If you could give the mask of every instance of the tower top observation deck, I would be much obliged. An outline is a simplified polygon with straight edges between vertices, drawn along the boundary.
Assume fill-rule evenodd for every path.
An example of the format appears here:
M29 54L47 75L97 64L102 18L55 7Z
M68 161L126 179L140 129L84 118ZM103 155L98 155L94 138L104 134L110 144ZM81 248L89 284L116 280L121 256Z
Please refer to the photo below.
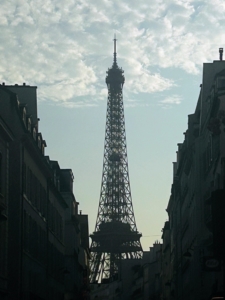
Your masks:
M121 67L120 69L117 64L117 60L116 43L117 39L115 34L113 41L114 41L114 48L113 59L113 63L112 67L108 69L109 70L105 72L107 73L106 79L106 83L109 89L110 86L114 86L118 85L122 88L125 81L125 78L123 74L124 72Z

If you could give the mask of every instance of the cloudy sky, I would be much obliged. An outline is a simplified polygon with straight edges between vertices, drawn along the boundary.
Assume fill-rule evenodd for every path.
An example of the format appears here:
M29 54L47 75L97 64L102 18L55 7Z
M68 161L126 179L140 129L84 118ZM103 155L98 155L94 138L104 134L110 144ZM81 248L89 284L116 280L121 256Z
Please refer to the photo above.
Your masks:
M138 229L143 235L142 244L146 251L155 241L161 239L161 229L167 219L166 209L170 194L172 179L172 162L176 160L177 143L183 142L183 133L187 127L187 115L194 112L201 82L202 63L219 59L218 47L223 47L225 39L225 0L204 1L172 0L154 0L150 1L118 0L1 0L0 21L0 80L8 84L20 84L24 82L38 87L38 108L40 120L40 130L47 143L46 153L52 160L58 160L61 168L72 168L75 177L74 192L82 212L89 215L89 230L93 232L97 214L102 170L107 91L105 83L106 70L112 65L113 53L113 37L116 32L118 65L125 70L124 98L130 181L135 215Z

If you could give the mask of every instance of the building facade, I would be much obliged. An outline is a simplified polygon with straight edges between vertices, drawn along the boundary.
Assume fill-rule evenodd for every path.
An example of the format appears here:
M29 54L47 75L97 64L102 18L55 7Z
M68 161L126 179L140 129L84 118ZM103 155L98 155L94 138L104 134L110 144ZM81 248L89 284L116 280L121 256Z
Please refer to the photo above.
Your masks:
M215 295L219 295L224 291L223 280L223 271L221 267L222 258L218 256L215 247L215 232L212 225L219 223L219 218L213 218L212 209L218 194L222 195L225 188L224 182L225 176L224 172L225 142L225 62L220 56L220 60L204 64L202 82L195 112L188 116L188 128L184 135L184 142L178 145L177 160L174 164L174 174L170 197L167 209L169 220L163 230L163 267L162 271L164 299L180 299L184 300L195 299L209 300ZM220 235L224 235L224 228L220 227Z
M7 86L3 84L0 87L0 203L1 210L0 235L0 261L1 265L0 288L1 299L72 299L79 296L83 285L83 268L88 269L88 262L84 258L88 252L88 244L85 249L81 245L79 232L68 227L67 222L77 218L78 204L75 199L72 188L73 180L72 171L61 170L57 161L53 161L45 155L46 143L38 129L38 123L36 87L24 85ZM67 258L73 251L73 256L71 260L73 267L68 270L67 265ZM78 247L80 252L85 254L80 258L75 254ZM74 223L74 227L80 228L80 223L78 219ZM85 222L88 227L87 216ZM69 287L68 281L72 282ZM77 277L82 278L77 281Z

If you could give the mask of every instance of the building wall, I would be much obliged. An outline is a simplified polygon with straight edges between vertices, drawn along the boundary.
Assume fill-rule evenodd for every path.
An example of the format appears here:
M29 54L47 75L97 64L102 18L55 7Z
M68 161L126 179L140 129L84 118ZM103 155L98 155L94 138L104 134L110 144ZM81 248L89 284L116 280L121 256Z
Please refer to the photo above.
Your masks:
M81 247L80 235L75 231L70 231L65 239L66 220L72 221L72 215L67 215L68 204L61 190L61 170L57 161L53 161L44 155L46 144L38 130L38 123L36 87L24 86L12 86L0 85L0 187L0 221L0 261L1 265L0 272L0 299L63 299L73 299L78 296L83 286L82 280L76 291L74 290L71 298L66 297L65 288L69 279L74 287L76 278L67 268L66 260L69 240L73 240L77 245L73 244L73 250L77 247L85 255L88 250ZM83 279L84 272L80 267L81 263L88 269L87 260L80 262L74 252L70 250L75 271ZM67 177L64 184L72 186L72 182L68 182ZM71 187L70 198L75 199ZM88 219L85 215L86 225L88 227ZM78 219L76 226L80 227ZM89 299L84 297L80 299Z
M8 128L0 117L0 267L1 265L0 272L0 298L5 299L7 291L8 269L8 260L7 256L8 244L8 211L9 189L9 142L12 141L13 137ZM1 103L0 108L1 110Z
M171 250L170 243L170 226L169 221L166 221L163 228L162 241L163 239L162 250L162 258L161 256L162 262L161 274L162 286L161 291L162 299L166 300L170 299L171 285L171 280L172 276L171 272L172 268L171 253L170 248Z
M203 78L200 93L195 112L188 116L188 128L185 134L184 142L178 145L177 160L174 164L174 175L170 198L167 209L170 227L169 229L170 241L163 233L163 249L170 245L170 270L164 266L169 258L165 253L163 256L163 263L162 276L165 283L168 274L168 270L171 274L171 278L168 283L169 289L166 293L166 299L209 299L214 294L223 291L222 280L222 270L210 271L203 269L203 263L208 257L215 258L213 247L212 215L211 204L213 191L224 189L224 172L225 142L224 119L225 113L225 61L216 61L203 65Z

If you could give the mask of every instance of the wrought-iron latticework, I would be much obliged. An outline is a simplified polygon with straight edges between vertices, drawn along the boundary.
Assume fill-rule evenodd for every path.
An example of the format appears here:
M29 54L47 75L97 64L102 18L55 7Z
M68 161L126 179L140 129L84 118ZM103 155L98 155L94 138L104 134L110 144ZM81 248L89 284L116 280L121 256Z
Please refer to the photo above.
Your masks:
M114 58L112 67L107 71L106 82L108 89L108 95L104 154L102 181L99 206L95 230L91 236L92 242L90 250L91 252L91 282L100 282L105 278L109 279L114 277L119 273L120 259L134 259L142 258L142 249L140 241L141 234L137 230L133 209L130 187L128 167L124 113L122 89L125 80L122 69L118 67L116 56L116 40L114 37Z

